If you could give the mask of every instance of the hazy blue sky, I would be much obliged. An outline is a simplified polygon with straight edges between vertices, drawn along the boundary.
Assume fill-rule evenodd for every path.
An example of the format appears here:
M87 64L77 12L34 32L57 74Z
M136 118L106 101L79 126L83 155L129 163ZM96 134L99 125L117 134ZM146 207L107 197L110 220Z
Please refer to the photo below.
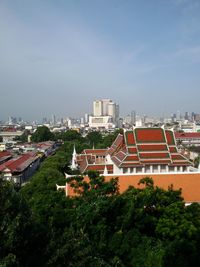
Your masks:
M119 103L121 115L126 115L132 110L142 113L153 115L169 114L178 110L200 112L199 102L200 98L200 0L89 0L0 0L0 120L5 119L10 115L20 116L26 119L40 118L54 114L65 117L70 116L79 116L85 113L92 112L92 100L100 98L110 98Z

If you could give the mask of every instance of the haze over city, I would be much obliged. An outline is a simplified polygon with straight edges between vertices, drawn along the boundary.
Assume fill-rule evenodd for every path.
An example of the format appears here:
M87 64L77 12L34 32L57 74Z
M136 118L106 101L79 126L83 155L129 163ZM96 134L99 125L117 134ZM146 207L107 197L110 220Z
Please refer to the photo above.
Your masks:
M200 1L196 0L110 1L30 1L0 0L0 93L1 97L0 114L0 120L4 120L10 115L21 116L26 119L33 119L40 118L53 114L60 116L79 116L83 114L92 112L92 100L100 98L112 98L120 105L120 114L125 115L134 109L138 112L158 116L178 111L199 112L200 84Z

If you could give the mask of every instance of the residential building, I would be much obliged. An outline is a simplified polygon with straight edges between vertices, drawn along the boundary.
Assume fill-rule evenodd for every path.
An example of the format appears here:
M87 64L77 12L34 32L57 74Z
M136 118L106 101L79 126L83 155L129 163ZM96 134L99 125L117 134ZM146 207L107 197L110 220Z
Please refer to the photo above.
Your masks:
M10 160L3 162L5 163L0 164L0 172L4 180L12 181L17 184L20 185L28 180L29 177L33 175L33 174L39 166L40 162L40 158L37 153L36 153L30 152L32 153L28 153L18 156L19 157L8 159Z
M175 132L175 136L176 140L179 144L181 144L189 146L200 146L200 132Z

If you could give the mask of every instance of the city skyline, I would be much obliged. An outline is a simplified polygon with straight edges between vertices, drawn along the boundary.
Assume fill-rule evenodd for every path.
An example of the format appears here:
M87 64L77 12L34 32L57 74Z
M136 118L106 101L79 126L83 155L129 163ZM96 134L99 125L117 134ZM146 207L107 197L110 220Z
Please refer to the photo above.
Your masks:
M2 0L0 4L0 93L2 101L0 107L0 120L5 120L10 116L22 117L28 120L47 117L53 114L59 117L69 116L79 117L92 112L92 102L96 99L109 98L120 104L120 116L124 116L135 110L141 114L148 114L152 116L160 116L178 111L199 112L200 80L199 72L200 62L200 2L195 0L143 1L50 1L24 1Z

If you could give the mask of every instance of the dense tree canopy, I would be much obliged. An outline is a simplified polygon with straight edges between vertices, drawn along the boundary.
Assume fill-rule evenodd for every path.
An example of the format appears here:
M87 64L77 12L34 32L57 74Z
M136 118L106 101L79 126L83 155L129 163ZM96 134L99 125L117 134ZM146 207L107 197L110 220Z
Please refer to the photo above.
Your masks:
M21 192L22 196L18 194L18 198L25 199L29 206L29 210L26 202L21 202L19 209L16 199L12 199L13 191L9 191L11 200L15 206L10 206L10 214L14 214L7 224L12 226L18 213L22 214L22 225L18 224L20 230L18 238L24 242L18 243L17 248L22 247L23 251L17 253L13 245L7 250L6 240L8 231L1 232L1 245L4 249L2 262L8 261L17 263L21 266L34 266L28 261L29 253L31 258L35 255L31 249L36 240L42 244L36 247L40 254L39 265L44 266L143 266L161 267L180 266L199 266L200 262L199 250L200 246L200 206L196 204L186 207L181 196L181 191L174 191L171 186L167 191L154 186L152 179L147 177L141 180L144 189L130 188L121 195L118 191L118 182L117 178L107 181L101 176L94 172L89 172L89 181L80 176L68 178L68 182L79 194L73 198L66 197L64 193L56 191L55 183L64 184L65 180L61 172L55 169L51 169L48 164L44 164L41 169L33 178L31 182L22 188ZM32 238L31 242L27 241L26 226ZM5 215L5 207L1 211L2 219ZM61 166L53 167L62 169ZM9 199L9 193L5 196Z
M102 139L102 134L100 132L96 131L92 132L89 132L86 137L86 141L87 139L90 146L96 146L96 145L101 143L103 138Z
M40 142L52 140L54 139L54 137L53 132L52 134L48 127L44 126L39 126L41 127L38 127L36 131L34 131L36 132L32 134L31 139L32 142Z
M119 194L118 181L117 177L109 181L95 172L88 172L89 179L85 180L82 176L73 176L66 180L76 191L78 196L71 198L65 196L65 191L56 191L56 184L65 186L64 172L69 171L68 167L75 142L78 152L89 145L79 137L72 142L68 140L56 153L45 160L38 171L27 184L22 187L18 193L11 184L0 179L0 266L96 266L105 266L168 267L181 267L200 266L200 204L185 205L181 196L181 191L173 190L172 186L165 190L155 186L151 177L144 177L140 182L140 188L129 187L124 193ZM102 142L106 141L106 137L102 137Z
M83 139L81 135L78 131L74 130L69 130L65 132L57 133L55 135L56 139L62 139L64 141L80 141L84 142L84 137Z

